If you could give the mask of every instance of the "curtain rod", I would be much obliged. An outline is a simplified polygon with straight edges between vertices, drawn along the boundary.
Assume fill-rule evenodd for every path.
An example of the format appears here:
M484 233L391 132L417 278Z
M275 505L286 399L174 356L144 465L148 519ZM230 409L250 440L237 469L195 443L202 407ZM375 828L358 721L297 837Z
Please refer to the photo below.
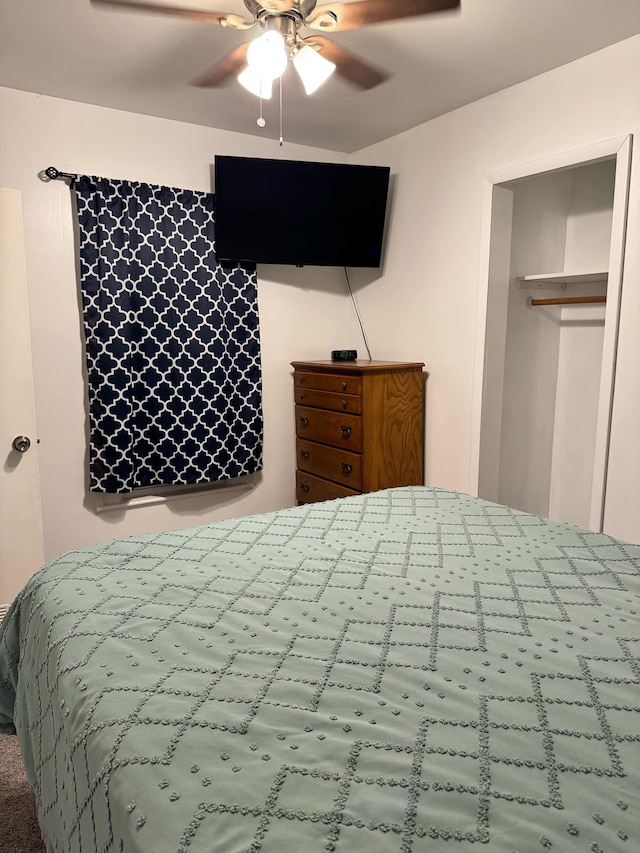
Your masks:
M44 170L42 174L49 180L66 179L70 179L72 187L79 175L60 171L56 167L50 166Z

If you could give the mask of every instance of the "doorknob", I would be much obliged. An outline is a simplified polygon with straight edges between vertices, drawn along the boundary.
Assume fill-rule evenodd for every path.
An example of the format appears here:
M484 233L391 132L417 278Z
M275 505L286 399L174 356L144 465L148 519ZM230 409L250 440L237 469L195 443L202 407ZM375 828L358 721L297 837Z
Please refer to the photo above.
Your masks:
M20 453L24 453L30 448L31 444L29 437L25 436L18 436L13 439L12 445L13 449Z

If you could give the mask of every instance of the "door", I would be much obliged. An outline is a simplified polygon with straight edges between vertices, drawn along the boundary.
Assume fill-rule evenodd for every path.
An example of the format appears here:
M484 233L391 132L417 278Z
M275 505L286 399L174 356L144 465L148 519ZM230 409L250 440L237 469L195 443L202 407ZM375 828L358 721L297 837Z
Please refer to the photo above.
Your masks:
M0 456L2 463L0 486L0 608L10 603L29 578L44 561L35 415L32 375L21 198L20 190L0 188Z

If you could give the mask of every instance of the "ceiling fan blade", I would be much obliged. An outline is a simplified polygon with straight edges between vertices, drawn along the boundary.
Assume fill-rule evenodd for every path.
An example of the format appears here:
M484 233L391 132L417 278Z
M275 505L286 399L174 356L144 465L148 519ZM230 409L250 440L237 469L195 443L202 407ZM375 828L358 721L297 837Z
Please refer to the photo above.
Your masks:
M92 5L103 5L118 6L133 11L148 11L198 21L217 24L221 26L236 29L247 29L255 25L255 20L248 20L236 15L225 12L207 11L200 9L191 9L183 7L174 7L152 2L138 2L138 0L91 0Z
M391 75L366 63L354 54L332 40L323 36L313 36L304 41L312 46L319 45L319 51L322 56L336 65L336 73L361 89L370 89L386 81Z
M203 87L214 87L222 85L232 77L237 75L247 63L246 55L249 42L245 42L198 77L192 83L192 85Z
M428 14L460 7L460 0L355 0L355 2L343 3L331 3L317 7L304 23L311 28L331 32L353 29L368 25Z

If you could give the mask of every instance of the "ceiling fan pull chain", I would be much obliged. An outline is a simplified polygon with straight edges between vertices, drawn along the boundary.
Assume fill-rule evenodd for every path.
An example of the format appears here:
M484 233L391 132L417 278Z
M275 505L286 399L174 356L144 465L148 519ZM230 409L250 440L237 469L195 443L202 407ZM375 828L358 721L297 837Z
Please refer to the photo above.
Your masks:
M280 117L280 134L279 143L282 148L283 142L283 108L282 85L282 75L279 79L279 97L280 105L279 103Z
M257 125L261 128L265 127L266 122L263 116L263 99L260 95L259 102L260 108L259 117L257 120Z

